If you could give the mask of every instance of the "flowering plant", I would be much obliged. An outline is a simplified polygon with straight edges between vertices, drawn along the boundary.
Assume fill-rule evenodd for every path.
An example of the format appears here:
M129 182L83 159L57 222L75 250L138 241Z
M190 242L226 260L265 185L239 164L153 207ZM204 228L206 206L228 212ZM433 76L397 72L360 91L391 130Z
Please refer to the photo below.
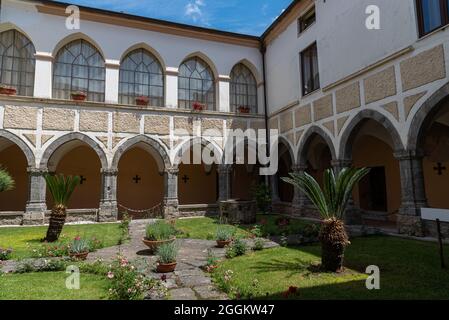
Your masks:
M195 102L192 104L193 110L198 111L203 111L205 108L206 107L205 104L203 104L199 102Z
M87 97L87 93L86 93L82 91L75 91L71 93L71 97L73 100L80 101L84 101Z
M15 95L17 91L17 89L15 87L4 84L0 84L0 94Z
M81 239L78 235L72 242L69 249L70 253L75 254L79 254L83 253L90 252L91 248L91 247L88 241L84 239Z
M4 261L9 260L13 251L13 250L9 248L7 249L0 248L0 261Z
M136 104L140 106L147 106L149 103L149 97L145 96L140 96L136 97Z
M246 114L250 113L250 108L246 106L239 106L238 109L239 113L243 113Z
M117 256L117 257L110 266L106 276L109 281L108 288L109 298L112 300L139 300L143 298L144 293L154 286L154 281L147 278L137 270L135 266L130 263L125 257Z

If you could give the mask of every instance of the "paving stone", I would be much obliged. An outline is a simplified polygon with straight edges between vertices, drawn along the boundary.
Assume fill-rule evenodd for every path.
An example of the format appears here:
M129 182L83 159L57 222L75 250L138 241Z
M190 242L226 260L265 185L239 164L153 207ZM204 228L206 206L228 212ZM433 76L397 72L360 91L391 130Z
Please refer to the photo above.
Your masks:
M197 296L201 299L208 300L224 300L228 297L224 294L215 289L215 287L211 285L208 286L203 286L195 287L192 289L196 292Z
M202 286L211 284L211 279L203 275L204 276L193 276L179 277L180 284L183 286L190 287Z
M178 288L180 289L175 289L169 290L169 294L170 300L197 300L197 297L195 293L192 289L188 288Z
M177 270L173 273L177 276L183 277L188 276L204 276L204 272L199 269L195 268L195 269Z

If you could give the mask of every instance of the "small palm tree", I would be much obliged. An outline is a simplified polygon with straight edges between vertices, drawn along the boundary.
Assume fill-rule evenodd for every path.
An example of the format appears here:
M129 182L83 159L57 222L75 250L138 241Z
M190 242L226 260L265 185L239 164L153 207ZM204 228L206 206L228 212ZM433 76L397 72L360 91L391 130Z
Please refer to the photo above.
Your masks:
M8 191L13 189L15 184L14 180L13 179L6 170L5 170L0 167L0 192Z
M284 181L293 185L301 190L312 202L320 213L323 219L319 236L322 248L322 266L325 271L338 272L342 270L345 249L350 243L344 224L343 217L354 186L370 171L366 168L359 169L353 168L343 168L336 176L331 168L325 171L323 181L323 187L322 189L315 179L307 173L301 174L290 173L290 177L283 178Z
M50 242L54 242L58 240L66 220L66 215L67 205L72 194L76 187L80 182L80 177L76 176L70 176L66 177L62 175L53 175L47 174L45 177L46 183L54 201L54 205L52 209L49 224L45 241Z

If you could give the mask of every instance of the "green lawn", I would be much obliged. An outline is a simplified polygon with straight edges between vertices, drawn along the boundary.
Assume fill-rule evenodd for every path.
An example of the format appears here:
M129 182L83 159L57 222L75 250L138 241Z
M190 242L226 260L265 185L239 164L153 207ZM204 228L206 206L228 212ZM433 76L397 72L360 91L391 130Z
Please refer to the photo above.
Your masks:
M12 255L12 259L28 258L32 256L32 250L42 245L41 240L45 237L47 229L46 225L41 227L14 227L0 228L0 246L3 248L12 248L14 251ZM60 240L63 241L70 241L75 237L79 235L83 238L90 239L95 238L102 241L105 247L116 245L120 238L120 231L118 222L113 224L100 224L78 225L65 225Z
M211 240L215 239L215 236L218 225L218 219L206 217L204 218L178 219L176 222L176 228L183 233L179 237L198 239L207 239ZM304 227L311 223L302 220L292 219L290 220L290 224L284 227L280 227L276 225L276 220L283 217L280 215L258 215L256 224L259 225L264 236L286 234L286 235L299 233ZM255 226L251 225L241 226L237 225L231 227L235 229L237 237L249 237L250 234L249 230Z
M449 270L441 270L437 244L415 241L383 236L354 239L347 251L345 264L348 269L342 274L329 274L317 272L317 266L320 262L320 245L270 249L229 260L223 261L213 276L217 283L221 282L225 273L228 269L233 271L231 286L237 289L229 295L234 298L237 291L243 296L250 291L258 298L279 299L290 286L295 286L299 288L299 299L449 299ZM380 280L381 290L367 290L365 286L366 275L365 270L368 265L377 265L380 269ZM252 287L255 278L259 283L257 290ZM449 251L448 245L445 252Z
M107 281L106 277L88 274L81 274L80 279L80 290L70 290L66 288L65 282L68 275L64 272L42 272L40 273L14 274L6 274L0 275L0 300L95 300L106 299L107 293L106 289L107 285Z

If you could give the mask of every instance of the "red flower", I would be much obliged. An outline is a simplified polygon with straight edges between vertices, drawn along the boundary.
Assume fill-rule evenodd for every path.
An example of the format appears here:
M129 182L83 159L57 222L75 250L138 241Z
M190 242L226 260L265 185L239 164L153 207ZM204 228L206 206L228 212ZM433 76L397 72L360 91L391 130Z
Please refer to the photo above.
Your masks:
M161 281L166 281L167 280L167 276L166 275L162 275L161 277Z

